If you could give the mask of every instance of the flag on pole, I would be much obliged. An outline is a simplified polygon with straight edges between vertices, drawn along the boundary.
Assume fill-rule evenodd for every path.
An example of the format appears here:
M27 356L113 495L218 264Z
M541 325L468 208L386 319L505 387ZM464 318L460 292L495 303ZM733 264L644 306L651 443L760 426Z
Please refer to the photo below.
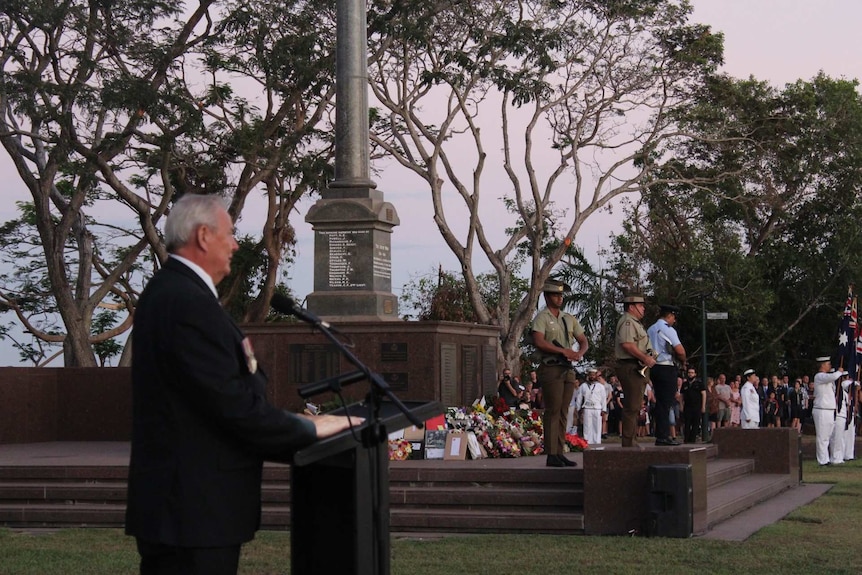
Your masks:
M853 291L852 284L848 289L848 294L842 319L838 332L838 345L837 358L838 368L852 374L855 379L857 373L859 338L857 317L857 298Z

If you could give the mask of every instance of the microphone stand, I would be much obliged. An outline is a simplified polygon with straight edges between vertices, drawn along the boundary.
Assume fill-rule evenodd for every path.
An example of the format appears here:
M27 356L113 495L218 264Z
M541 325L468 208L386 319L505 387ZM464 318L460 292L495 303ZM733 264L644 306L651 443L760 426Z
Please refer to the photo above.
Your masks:
M344 374L320 382L308 384L299 390L300 395L304 398L327 391L339 392L343 385L351 384L364 378L370 382L370 389L367 396L368 414L366 425L361 432L362 446L368 454L369 465L368 469L372 502L371 519L372 535L368 551L370 555L366 564L361 560L367 557L359 550L360 558L356 573L374 573L378 575L388 575L390 565L388 483L383 481L384 476L388 477L388 444L384 447L388 434L382 422L380 411L383 398L386 397L417 428L423 427L423 422L403 404L383 379L355 356L351 350L321 321L310 321L305 317L299 316L315 327L338 348L341 353L358 371ZM349 415L349 408L345 405L345 412Z

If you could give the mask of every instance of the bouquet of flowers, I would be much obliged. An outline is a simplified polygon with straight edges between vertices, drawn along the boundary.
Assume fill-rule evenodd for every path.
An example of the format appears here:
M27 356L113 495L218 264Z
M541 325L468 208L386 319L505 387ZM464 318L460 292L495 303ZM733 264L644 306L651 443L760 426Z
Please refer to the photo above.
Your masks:
M494 442L497 448L498 456L504 458L511 458L520 457L521 453L519 442L504 428L497 428L497 432L494 438Z
M388 443L389 451L389 461L403 461L408 459L412 453L412 446L410 442L402 438L403 439L390 439Z
M483 403L478 402L471 406L451 408L447 409L446 416L447 425L449 429L473 433L478 443L490 458L517 457L524 455L538 455L543 453L543 429L541 412L537 410L511 409L502 402L495 402L492 408L486 411Z
M570 452L581 452L588 448L588 442L581 437L575 434L568 434L568 432L565 436L565 440L566 446Z

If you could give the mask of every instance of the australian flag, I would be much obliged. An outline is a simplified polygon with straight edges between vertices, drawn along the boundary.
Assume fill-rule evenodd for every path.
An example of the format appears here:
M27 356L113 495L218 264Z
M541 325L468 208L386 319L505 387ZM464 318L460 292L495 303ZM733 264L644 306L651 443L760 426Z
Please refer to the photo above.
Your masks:
M841 323L839 327L838 336L837 367L851 374L856 380L860 356L862 352L862 334L859 330L857 319L857 298L853 293L853 286L850 286Z

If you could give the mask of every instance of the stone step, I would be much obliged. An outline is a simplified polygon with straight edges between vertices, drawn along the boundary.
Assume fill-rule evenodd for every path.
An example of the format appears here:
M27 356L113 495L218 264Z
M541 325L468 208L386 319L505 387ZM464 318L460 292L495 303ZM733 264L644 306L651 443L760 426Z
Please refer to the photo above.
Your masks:
M453 507L465 509L509 508L526 508L539 509L547 507L571 509L583 511L583 489L537 488L525 488L451 487L427 487L423 486L409 487L390 486L390 507L430 508Z
M479 468L450 465L430 467L409 466L409 462L390 462L390 484L413 483L432 486L439 484L448 484L452 482L482 484L489 487L516 484L540 485L555 484L583 484L583 468L569 468L549 469L544 466L540 467L519 469Z
M740 477L750 474L754 472L755 462L751 459L712 459L707 461L707 485L709 490Z
M390 524L392 531L405 532L463 533L526 533L583 534L584 524L583 513L570 513L549 511L543 512L523 512L515 510L488 512L481 512L473 510L451 510L429 509L415 510L400 508L391 508Z
M63 527L67 526L90 527L120 527L124 524L125 504L109 504L79 503L66 505L58 504L5 504L0 504L0 524L10 527Z
M115 481L110 482L102 481L54 482L17 482L1 481L0 486L0 502L43 503L112 502L126 502L126 483Z
M778 496L781 492L798 484L798 477L784 474L749 474L724 483L707 491L707 524L710 528L716 524L736 514L772 497Z

